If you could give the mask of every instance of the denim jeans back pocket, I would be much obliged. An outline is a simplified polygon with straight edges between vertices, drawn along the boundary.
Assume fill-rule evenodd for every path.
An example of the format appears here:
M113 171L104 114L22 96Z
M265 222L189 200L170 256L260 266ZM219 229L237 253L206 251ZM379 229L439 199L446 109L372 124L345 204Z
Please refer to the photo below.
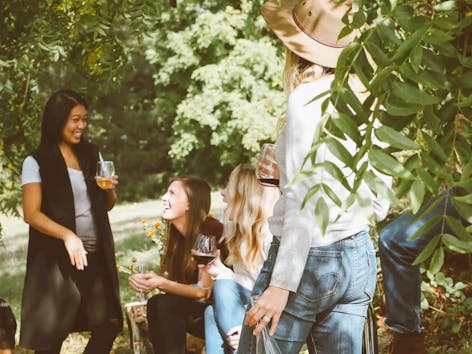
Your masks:
M316 314L332 306L337 300L340 295L338 291L344 276L343 265L343 251L327 251L311 249L307 260L303 274L296 293L291 293L289 299L286 311L298 317L309 319L313 319Z

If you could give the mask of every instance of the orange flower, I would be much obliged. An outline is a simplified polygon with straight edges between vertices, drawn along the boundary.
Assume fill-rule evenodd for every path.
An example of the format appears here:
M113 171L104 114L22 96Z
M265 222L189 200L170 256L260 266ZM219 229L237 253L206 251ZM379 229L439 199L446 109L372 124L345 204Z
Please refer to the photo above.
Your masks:
M146 219L142 219L141 222L141 224L146 224L147 222L147 220Z
M161 227L161 223L157 221L158 222L155 222L154 226L156 229Z
M149 238L153 238L155 235L156 234L155 231L152 230L148 232L148 236Z

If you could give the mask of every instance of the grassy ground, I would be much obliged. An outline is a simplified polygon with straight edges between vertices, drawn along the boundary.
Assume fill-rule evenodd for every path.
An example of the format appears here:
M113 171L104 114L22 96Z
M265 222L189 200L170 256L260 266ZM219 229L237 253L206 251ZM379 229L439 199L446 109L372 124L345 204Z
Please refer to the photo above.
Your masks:
M146 263L149 269L156 269L157 263L155 255L156 249L147 238L140 222L144 218L151 222L158 220L162 209L162 204L160 200L153 200L139 203L117 205L110 213L110 218L115 240L115 245L117 253L117 263L123 265L128 265L133 257ZM1 214L0 221L4 228L4 239L6 248L0 251L0 297L5 299L11 304L19 325L21 301L21 293L24 279L28 228L21 218L6 217ZM69 336L63 346L62 353L73 354L82 352L87 340L87 336L77 333ZM119 273L121 299L123 304L138 300L138 296L129 289L127 280L128 274ZM127 328L126 327L114 344L113 353L121 354L130 353ZM220 216L223 208L223 203L219 194L215 193L212 196L213 204L212 213L218 217ZM33 353L18 347L15 353Z
M117 254L117 262L121 265L128 265L133 257L146 263L149 270L157 268L156 250L147 237L140 222L143 218L151 222L158 220L162 209L161 201L153 200L139 203L117 205L110 213L110 219L114 234ZM21 294L24 278L28 228L22 219L0 215L0 222L4 228L4 238L6 250L0 248L0 298L6 299L12 306L18 322L20 318ZM73 354L82 353L87 341L87 335L76 333L69 336L63 346L62 353ZM448 343L440 349L438 345L430 349L429 353L471 353L471 343L470 332L465 331L465 343L452 349ZM119 273L120 287L122 304L138 300L138 295L129 289L127 280L128 274ZM115 342L112 353L121 354L133 353L129 346L129 333L126 326ZM216 217L220 218L223 208L223 203L219 194L215 193L212 196L212 212ZM381 354L388 339L381 325L379 331L379 345ZM31 354L32 351L17 348L15 353L26 354Z

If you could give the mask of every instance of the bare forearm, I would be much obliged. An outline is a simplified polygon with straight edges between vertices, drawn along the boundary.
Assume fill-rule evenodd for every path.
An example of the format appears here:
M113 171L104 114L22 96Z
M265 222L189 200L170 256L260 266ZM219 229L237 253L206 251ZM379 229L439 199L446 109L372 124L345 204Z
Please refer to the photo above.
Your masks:
M179 283L174 281L166 280L159 286L159 290L181 296L189 298L200 299L207 299L210 297L211 291L209 288L200 288L196 287L186 284Z
M40 211L29 214L25 214L24 218L25 222L38 231L49 236L62 240L65 240L67 236L74 235L73 231L59 224Z
M112 190L110 190L106 191L106 196L107 210L111 210L114 206L117 200L117 195L114 189Z

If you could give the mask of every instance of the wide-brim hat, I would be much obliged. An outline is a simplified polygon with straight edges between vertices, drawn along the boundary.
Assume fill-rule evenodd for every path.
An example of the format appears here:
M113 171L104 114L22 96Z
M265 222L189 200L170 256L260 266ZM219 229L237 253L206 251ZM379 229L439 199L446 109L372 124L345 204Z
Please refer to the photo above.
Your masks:
M335 68L338 58L342 51L354 38L356 34L352 33L338 40L339 34L345 25L341 20L348 9L347 5L337 3L329 0L284 0L281 4L276 0L269 0L262 7L262 14L269 26L286 47L299 56L309 61L326 67Z

